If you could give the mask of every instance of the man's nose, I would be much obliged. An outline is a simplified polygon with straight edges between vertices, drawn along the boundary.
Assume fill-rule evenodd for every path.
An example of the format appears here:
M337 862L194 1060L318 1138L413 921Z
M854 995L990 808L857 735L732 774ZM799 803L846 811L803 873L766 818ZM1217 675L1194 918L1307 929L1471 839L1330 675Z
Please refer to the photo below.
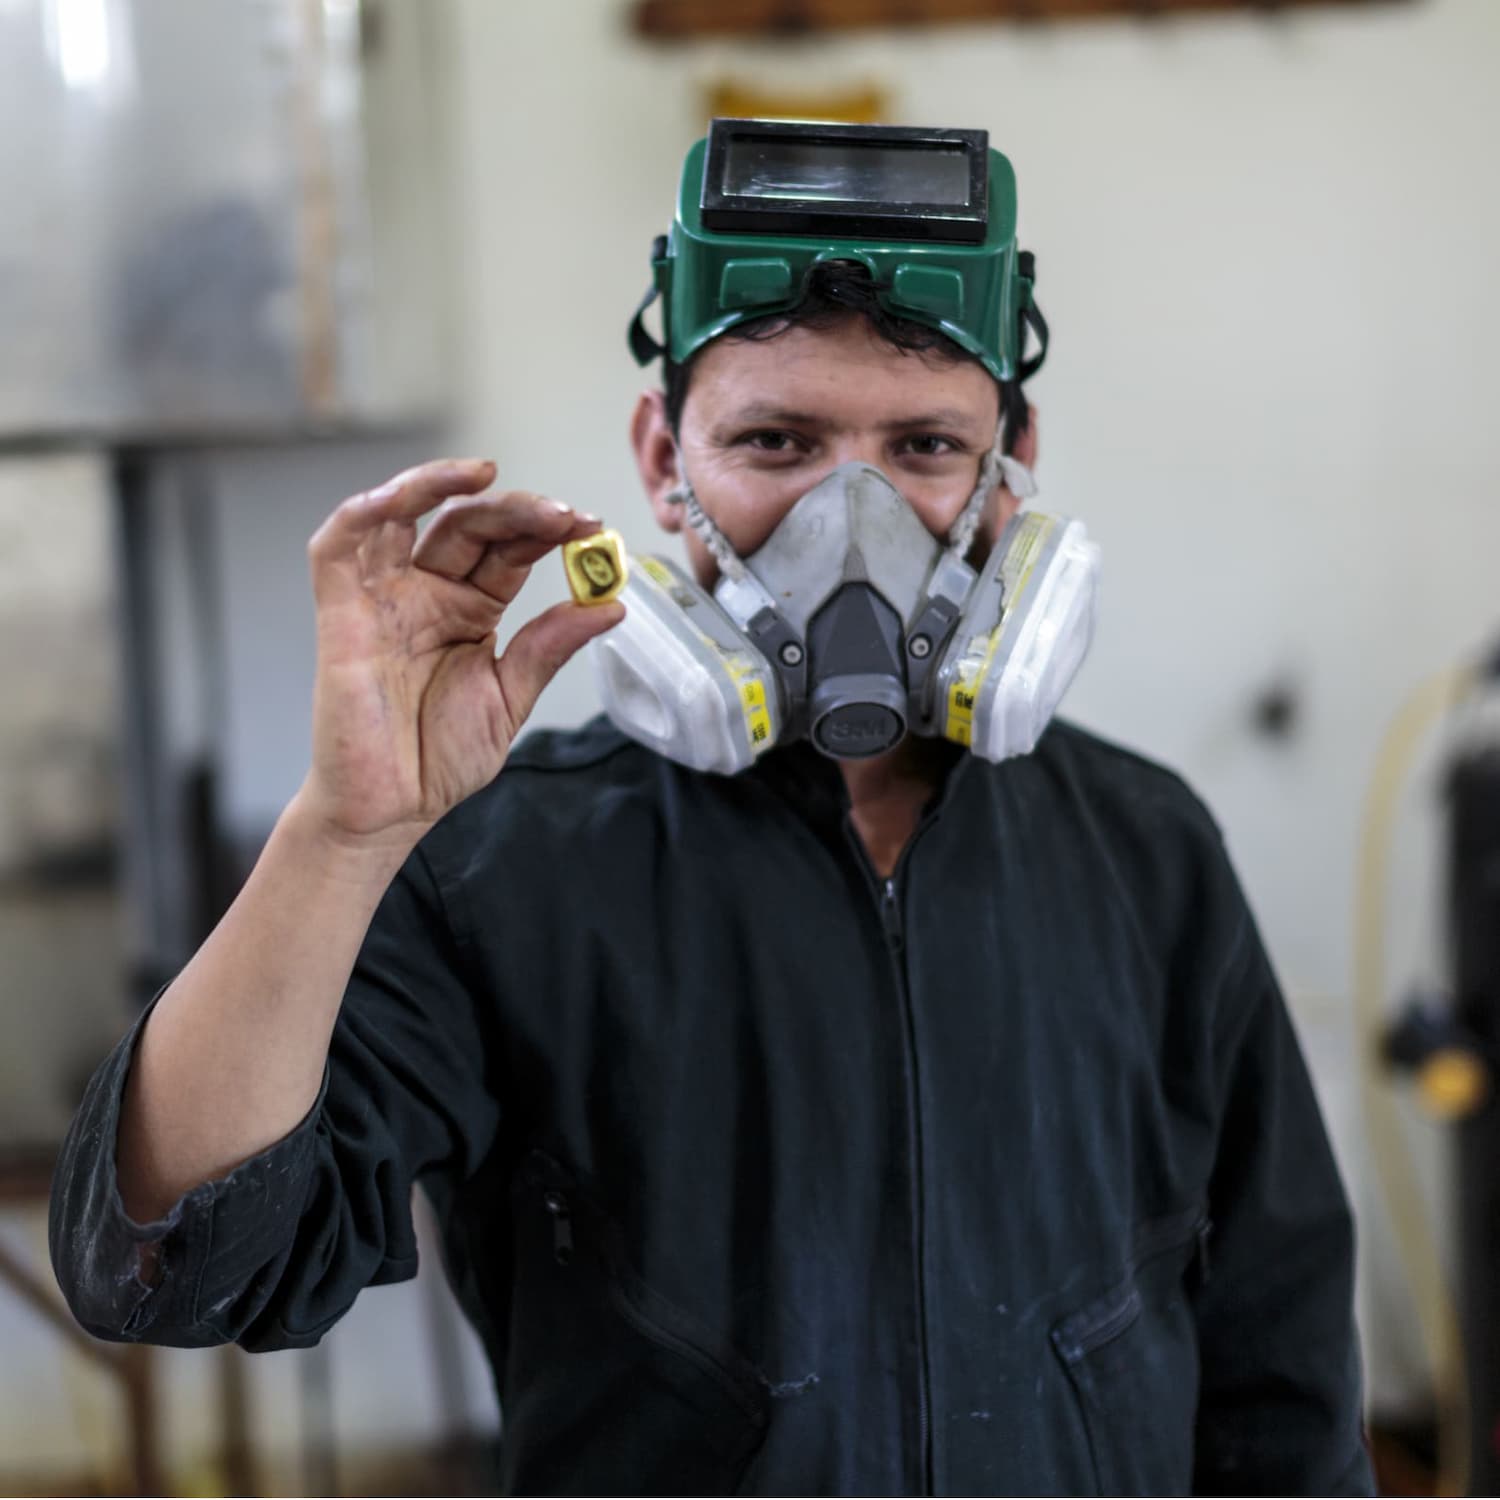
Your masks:
M865 464L879 471L890 484L914 510L921 510L903 483L901 475L888 464L884 438L880 433L867 434L851 434L834 440L829 446L826 464L807 486L809 490L826 479L838 468L849 463Z
M856 434L839 437L832 443L828 472L844 464L852 462L865 463L885 473L883 440L880 434Z
M906 494L899 477L886 466L883 441L878 434L867 437L858 435L842 437L829 441L820 456L820 461L815 472L804 471L798 486L799 493L806 493L824 482L839 468L852 463L866 465L875 469L911 503L911 497Z

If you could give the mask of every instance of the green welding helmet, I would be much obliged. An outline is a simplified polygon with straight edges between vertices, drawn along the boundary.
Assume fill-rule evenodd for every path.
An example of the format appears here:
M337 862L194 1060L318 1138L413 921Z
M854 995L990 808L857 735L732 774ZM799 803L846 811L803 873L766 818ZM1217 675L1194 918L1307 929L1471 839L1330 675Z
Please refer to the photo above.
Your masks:
M867 268L883 305L892 314L934 327L981 362L998 381L1023 382L1042 365L1048 329L1033 299L1034 257L1017 249L1015 176L1008 158L988 145L987 131L717 118L686 156L671 234L658 237L652 252L653 282L629 327L630 348L642 366L661 353L682 364L706 343L738 324L797 307L811 269L823 261L853 261ZM644 327L644 312L658 295L663 299L663 344ZM1025 354L1028 325L1037 338L1036 352Z

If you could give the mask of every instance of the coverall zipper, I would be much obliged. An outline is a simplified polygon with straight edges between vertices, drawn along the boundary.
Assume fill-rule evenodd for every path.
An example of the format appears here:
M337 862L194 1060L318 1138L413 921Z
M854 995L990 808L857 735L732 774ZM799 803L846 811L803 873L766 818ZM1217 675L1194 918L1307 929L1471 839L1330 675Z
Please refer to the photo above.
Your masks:
M920 1096L917 1076L915 1028L904 957L905 938L900 906L900 881L908 857L925 830L936 818L931 810L923 818L898 859L893 876L880 880L854 827L846 816L844 832L875 897L902 1011L902 1054L909 1131L912 1229L918 1363L918 1443L920 1454L920 1494L934 1494L929 1351L926 1302L925 1249L925 1203Z
M881 918L902 1004L904 1027L904 1066L910 1134L913 1229L919 1374L918 1397L918 1439L921 1456L922 1495L933 1495L934 1484L930 1410L931 1405L929 1351L925 1286L925 1193L920 1095L917 1071L915 1024L907 980L899 890L897 884L904 853L895 874L884 882L881 897Z

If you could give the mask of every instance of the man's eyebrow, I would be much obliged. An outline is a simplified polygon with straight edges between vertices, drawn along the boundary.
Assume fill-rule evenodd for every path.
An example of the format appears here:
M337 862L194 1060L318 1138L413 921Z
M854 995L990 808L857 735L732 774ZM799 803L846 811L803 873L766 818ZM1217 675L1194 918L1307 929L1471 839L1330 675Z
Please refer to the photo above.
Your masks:
M834 424L828 418L771 402L752 402L728 414L716 430L716 434L753 426L783 426L807 429L826 429ZM971 429L980 424L973 413L950 407L934 409L892 419L878 424L881 430L892 431L939 428Z
M752 426L776 426L823 427L830 425L827 420L806 412L767 401L753 401L728 413L720 425L720 430L735 429Z
M974 413L955 408L936 408L923 413L896 419L880 424L883 430L902 430L916 428L965 428L978 425L980 420Z

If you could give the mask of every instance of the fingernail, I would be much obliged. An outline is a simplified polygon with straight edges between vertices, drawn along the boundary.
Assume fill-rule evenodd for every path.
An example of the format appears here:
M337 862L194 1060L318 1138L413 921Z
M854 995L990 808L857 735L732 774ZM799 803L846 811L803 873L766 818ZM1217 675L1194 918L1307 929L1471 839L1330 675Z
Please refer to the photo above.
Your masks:
M367 492L364 497L365 503L370 504L377 504L394 496L402 487L404 483L404 476L398 476Z
M558 515L567 515L572 514L572 507L562 502L555 500L548 500L548 504Z
M579 518L586 522L600 522L600 517L593 513L585 512L579 512Z

